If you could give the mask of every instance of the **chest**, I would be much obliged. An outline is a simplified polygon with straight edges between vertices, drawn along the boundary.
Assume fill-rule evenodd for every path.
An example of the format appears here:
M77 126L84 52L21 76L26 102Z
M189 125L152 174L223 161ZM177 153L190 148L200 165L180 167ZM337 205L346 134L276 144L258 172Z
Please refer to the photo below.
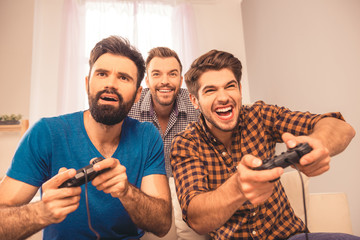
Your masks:
M226 149L225 145L214 138L204 138L199 141L199 158L202 162L208 174L208 179L210 189L215 189L225 182L236 170L236 167L244 156L248 154L258 157L262 160L271 156L274 154L276 142L272 140L265 131L249 131L246 129L241 129L236 132L235 131L232 137L231 149Z

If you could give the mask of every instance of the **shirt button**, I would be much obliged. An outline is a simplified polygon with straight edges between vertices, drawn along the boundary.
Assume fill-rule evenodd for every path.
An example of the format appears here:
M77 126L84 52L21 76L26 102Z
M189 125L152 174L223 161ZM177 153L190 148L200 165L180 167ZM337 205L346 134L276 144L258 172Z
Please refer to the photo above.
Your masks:
M253 211L252 216L255 216L256 214L256 212L254 212Z
M253 235L256 235L257 233L254 229L252 232Z
M225 156L228 154L226 152L222 152L222 155Z

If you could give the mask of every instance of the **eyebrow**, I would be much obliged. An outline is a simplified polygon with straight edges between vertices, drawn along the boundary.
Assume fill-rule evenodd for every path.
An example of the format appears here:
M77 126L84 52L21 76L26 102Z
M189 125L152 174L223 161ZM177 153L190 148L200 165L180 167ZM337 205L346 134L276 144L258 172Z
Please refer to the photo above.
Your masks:
M234 83L237 85L238 85L238 84L237 80L234 79L230 81L226 84L226 86Z
M156 72L162 72L162 71L158 69L155 69L151 71L151 73ZM179 70L177 69L173 69L171 70L167 72L179 72Z
M204 87L201 91L203 92L208 89L217 88L217 86L213 85L208 85ZM234 83L237 85L238 85L238 82L234 79L231 80L224 85L226 86L230 85Z
M134 78L128 74L124 72L117 72L118 75L127 77L128 78L132 80L133 82L134 80ZM103 68L99 68L95 70L94 73L100 73L98 72L104 73L108 73L111 71Z

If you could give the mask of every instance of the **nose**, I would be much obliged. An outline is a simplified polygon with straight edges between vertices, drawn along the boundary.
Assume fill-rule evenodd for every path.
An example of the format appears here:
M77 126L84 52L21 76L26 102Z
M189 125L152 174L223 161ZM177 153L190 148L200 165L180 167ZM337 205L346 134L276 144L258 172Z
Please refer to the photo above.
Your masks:
M109 74L109 75L106 81L106 87L112 88L116 88L116 83L118 80L116 75L114 74Z
M219 103L224 104L228 103L229 101L229 96L227 92L225 91L227 90L222 89L220 90L218 90L216 99Z
M169 80L168 82L168 76L166 74L162 74L164 75L161 77L161 84L164 85L168 84Z

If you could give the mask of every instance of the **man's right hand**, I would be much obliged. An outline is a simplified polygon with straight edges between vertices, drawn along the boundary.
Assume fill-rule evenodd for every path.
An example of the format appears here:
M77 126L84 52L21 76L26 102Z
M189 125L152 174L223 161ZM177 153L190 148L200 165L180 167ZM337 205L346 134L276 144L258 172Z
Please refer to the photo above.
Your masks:
M73 212L77 209L79 205L81 189L80 187L62 188L58 188L62 183L71 178L75 176L77 170L71 169L61 168L58 174L53 177L43 184L42 187L43 194L42 195L42 199L39 203L39 207L40 215L45 224L49 224L62 222L66 217L69 213Z
M250 155L245 155L240 162L237 167L238 177L238 182L240 190L246 199L250 201L254 205L262 203L266 201L270 197L273 192L274 184L271 180L279 178L283 174L283 169L279 167L268 170L264 170L260 171L253 170L253 168L260 166L262 163L262 161L254 156Z

